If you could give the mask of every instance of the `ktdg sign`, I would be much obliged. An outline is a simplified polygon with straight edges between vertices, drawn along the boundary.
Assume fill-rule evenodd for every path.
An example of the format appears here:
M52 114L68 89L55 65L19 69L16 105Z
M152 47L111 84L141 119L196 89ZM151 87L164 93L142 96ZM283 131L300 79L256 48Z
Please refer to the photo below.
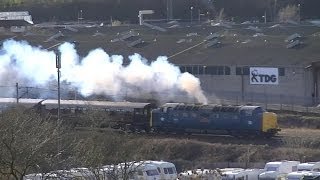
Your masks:
M277 85L279 82L278 77L279 79L278 68L274 68L258 67L257 67L250 67L250 84L264 84Z

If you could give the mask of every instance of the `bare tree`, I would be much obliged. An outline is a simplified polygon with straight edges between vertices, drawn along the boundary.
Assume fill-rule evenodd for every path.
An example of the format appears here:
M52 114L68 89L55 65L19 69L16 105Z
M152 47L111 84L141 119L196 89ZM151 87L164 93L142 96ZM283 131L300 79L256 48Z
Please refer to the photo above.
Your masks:
M24 109L20 107L16 107L0 114L0 175L9 179L23 179L23 176L30 172L45 171L49 169L45 169L59 164L59 155L62 153L57 150L63 151L63 148L57 148L57 145L60 141L62 129L57 124L50 121L50 119L44 119L32 111Z
M283 22L284 23L292 21L298 21L299 19L299 8L297 6L293 5L289 5L284 8L280 9L278 14L279 18L279 22Z
M224 8L222 8L219 13L220 14L216 17L216 21L219 22L225 21L226 16L224 12Z

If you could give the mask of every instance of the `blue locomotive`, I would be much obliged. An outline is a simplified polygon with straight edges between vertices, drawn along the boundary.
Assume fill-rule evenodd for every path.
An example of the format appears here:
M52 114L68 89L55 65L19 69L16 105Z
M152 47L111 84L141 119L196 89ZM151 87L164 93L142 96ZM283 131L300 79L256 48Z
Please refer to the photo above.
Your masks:
M266 112L261 106L234 106L212 105L187 105L176 103L168 103L161 107L152 111L150 121L150 126L154 132L196 133L217 134L224 134L243 137L251 136L252 137L260 136L267 137L273 137L280 129L277 122L277 114L270 112Z

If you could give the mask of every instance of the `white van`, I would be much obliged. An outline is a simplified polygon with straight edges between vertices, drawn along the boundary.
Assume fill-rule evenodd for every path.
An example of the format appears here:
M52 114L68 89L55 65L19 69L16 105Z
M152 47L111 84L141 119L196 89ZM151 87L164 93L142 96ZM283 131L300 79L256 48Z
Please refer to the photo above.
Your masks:
M146 161L143 163L155 165L156 166L158 171L160 175L160 179L163 180L176 180L177 178L177 173L175 165L172 163L164 161Z
M263 180L280 179L285 179L288 173L295 171L297 171L297 167L300 162L298 161L291 161L283 160L285 161L270 162L266 163L265 168L264 167L265 172L261 173L259 176L259 180Z

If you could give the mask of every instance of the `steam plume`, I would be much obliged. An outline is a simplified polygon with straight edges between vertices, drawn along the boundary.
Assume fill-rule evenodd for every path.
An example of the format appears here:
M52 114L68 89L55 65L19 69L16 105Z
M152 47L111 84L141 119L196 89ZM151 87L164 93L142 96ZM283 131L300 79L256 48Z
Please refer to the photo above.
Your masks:
M78 55L73 44L65 43L58 48L61 53L61 74L62 72L61 80L69 83L78 89L81 94L86 96L94 94L101 94L116 97L120 99L125 96L130 96L134 97L141 96L145 96L145 94L156 94L159 100L172 101L177 101L177 97L188 97L191 99L195 98L198 102L207 104L207 100L201 88L199 79L188 73L181 73L178 67L171 64L167 61L167 57L161 56L150 64L148 64L146 59L137 54L129 56L130 64L126 66L123 65L123 57L119 55L114 55L110 56L103 50L99 48L91 51L86 57L82 58ZM56 74L55 55L53 51L48 51L39 47L34 47L23 41L6 40L3 44L0 55L0 84L8 84L8 82L22 82L38 86L47 86L49 82L57 80Z

